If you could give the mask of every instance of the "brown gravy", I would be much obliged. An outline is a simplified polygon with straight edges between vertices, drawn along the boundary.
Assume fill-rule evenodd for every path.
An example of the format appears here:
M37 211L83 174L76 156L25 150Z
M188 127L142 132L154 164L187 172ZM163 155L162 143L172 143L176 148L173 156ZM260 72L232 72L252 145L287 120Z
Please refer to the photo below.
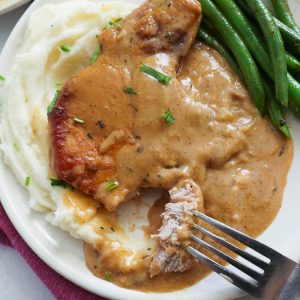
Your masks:
M159 181L164 179L164 185L173 184L174 178L191 177L198 182L202 190L204 198L205 213L252 236L256 237L270 225L280 208L287 175L293 156L293 143L282 137L273 127L267 118L261 118L244 87L219 54L215 51L202 44L197 44L189 53L177 78L186 91L184 102L176 98L170 106L176 120L168 132L164 132L157 142L147 126L138 126L138 134L141 138L141 146L148 145L137 157L130 157L128 152L121 153L119 159L128 162L128 166L135 172L129 175L121 170L121 176L126 182L143 177L144 170L151 170L151 178L145 174L145 180L158 187ZM105 278L105 272L111 272L113 283L124 287L146 291L166 292L190 286L206 275L209 271L200 264L192 270L182 273L163 274L149 279L148 270L151 254L143 253L138 267L125 273L99 259L102 254L85 244L84 248L87 265L93 274L101 278ZM149 226L144 229L146 238L159 227L159 216L163 209L166 197L153 205L148 214ZM141 125L146 116L156 118L165 108L166 103L154 105L150 110L146 103L139 103L136 108L142 113L136 115ZM156 152L160 152L160 160L157 165L153 158L158 157ZM166 167L162 170L157 167L162 160ZM156 124L158 132L165 124ZM176 167L179 162L181 167Z

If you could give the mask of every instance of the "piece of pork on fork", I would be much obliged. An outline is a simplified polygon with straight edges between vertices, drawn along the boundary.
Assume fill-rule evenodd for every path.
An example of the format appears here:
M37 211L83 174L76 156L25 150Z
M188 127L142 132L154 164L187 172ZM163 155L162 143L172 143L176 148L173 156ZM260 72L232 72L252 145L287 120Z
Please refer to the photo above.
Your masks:
M91 196L103 204L108 210L112 211L127 197L135 193L142 184L142 176L128 176L127 160L133 161L137 151L137 140L141 138L135 132L137 113L143 114L142 110L137 108L138 103L142 103L142 95L125 93L124 88L134 86L137 91L142 91L151 95L153 99L164 91L164 102L168 100L167 91L171 91L176 83L176 72L182 57L186 55L194 41L200 23L201 13L200 3L196 0L153 0L145 3L135 10L116 27L112 27L103 31L99 37L99 42L102 48L101 55L95 63L67 81L62 89L53 109L48 115L50 139L50 162L52 169L58 178L66 181L74 187ZM163 59L164 72L175 78L169 87L157 82L154 90L147 82L154 79L140 72L140 64L144 61L152 62L151 67L161 69L162 62L157 59L159 53ZM127 155L120 155L120 151L125 148Z
M196 210L203 211L204 207L202 193L200 188L192 179L185 179L187 180L182 180L173 188L169 191L170 197L170 202L166 204L165 209L162 215L162 224L157 234L151 236L156 242L156 248L150 268L150 275L152 277L160 273L173 272L182 272L192 268L197 263L196 259L186 252L181 246L190 243L191 230L195 221L191 210Z

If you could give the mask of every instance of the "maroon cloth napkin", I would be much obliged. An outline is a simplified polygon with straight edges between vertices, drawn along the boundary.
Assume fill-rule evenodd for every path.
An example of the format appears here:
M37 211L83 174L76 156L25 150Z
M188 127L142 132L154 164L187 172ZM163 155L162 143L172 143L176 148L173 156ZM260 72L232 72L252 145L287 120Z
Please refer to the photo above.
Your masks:
M77 286L66 279L57 273L44 263L29 247L21 237L13 226L0 203L0 244L13 247L20 253L28 264L40 279L47 287L55 297L59 300L106 300L103 298L95 295Z

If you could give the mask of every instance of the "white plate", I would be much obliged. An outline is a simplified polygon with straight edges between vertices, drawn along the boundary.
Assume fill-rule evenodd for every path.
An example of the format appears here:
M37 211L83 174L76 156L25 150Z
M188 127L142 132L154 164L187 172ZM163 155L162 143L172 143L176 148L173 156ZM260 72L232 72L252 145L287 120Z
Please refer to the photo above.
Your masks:
M141 300L153 300L169 298L173 300L198 299L212 300L236 298L243 293L215 274L211 275L189 288L177 292L160 294L152 293L144 293L121 288L93 276L85 266L81 242L71 237L61 230L45 222L41 214L31 211L28 205L28 194L15 180L14 176L1 160L0 165L0 195L2 203L10 219L20 234L30 247L44 262L63 276L80 286L99 295L112 299ZM258 239L297 261L300 261L300 202L298 189L300 177L300 124L293 116L289 116L295 143L295 156L289 176L282 207L276 219L264 234ZM0 73L5 75L13 65L15 56L18 52L24 33L29 14L35 9L47 3L58 3L63 0L36 0L22 17L11 34L3 50L0 60ZM291 1L294 12L298 13L297 18L300 23L300 4L297 0ZM138 4L143 0L133 0Z
M1 15L17 8L26 3L30 1L31 0L0 0L0 15Z

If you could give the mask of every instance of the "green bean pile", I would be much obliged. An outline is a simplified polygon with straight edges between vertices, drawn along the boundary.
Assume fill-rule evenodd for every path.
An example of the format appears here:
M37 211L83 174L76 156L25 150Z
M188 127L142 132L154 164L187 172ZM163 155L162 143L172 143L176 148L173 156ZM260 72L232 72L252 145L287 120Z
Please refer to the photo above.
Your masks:
M299 119L300 117L300 84L295 78L300 79L300 27L295 23L286 0L272 0L276 17L269 11L262 0L199 0L202 6L203 16L203 21L198 31L198 39L217 50L226 60L239 77L245 82L254 103L263 117L267 113L274 126L287 138L291 138L289 128L284 115L284 108L290 108Z

